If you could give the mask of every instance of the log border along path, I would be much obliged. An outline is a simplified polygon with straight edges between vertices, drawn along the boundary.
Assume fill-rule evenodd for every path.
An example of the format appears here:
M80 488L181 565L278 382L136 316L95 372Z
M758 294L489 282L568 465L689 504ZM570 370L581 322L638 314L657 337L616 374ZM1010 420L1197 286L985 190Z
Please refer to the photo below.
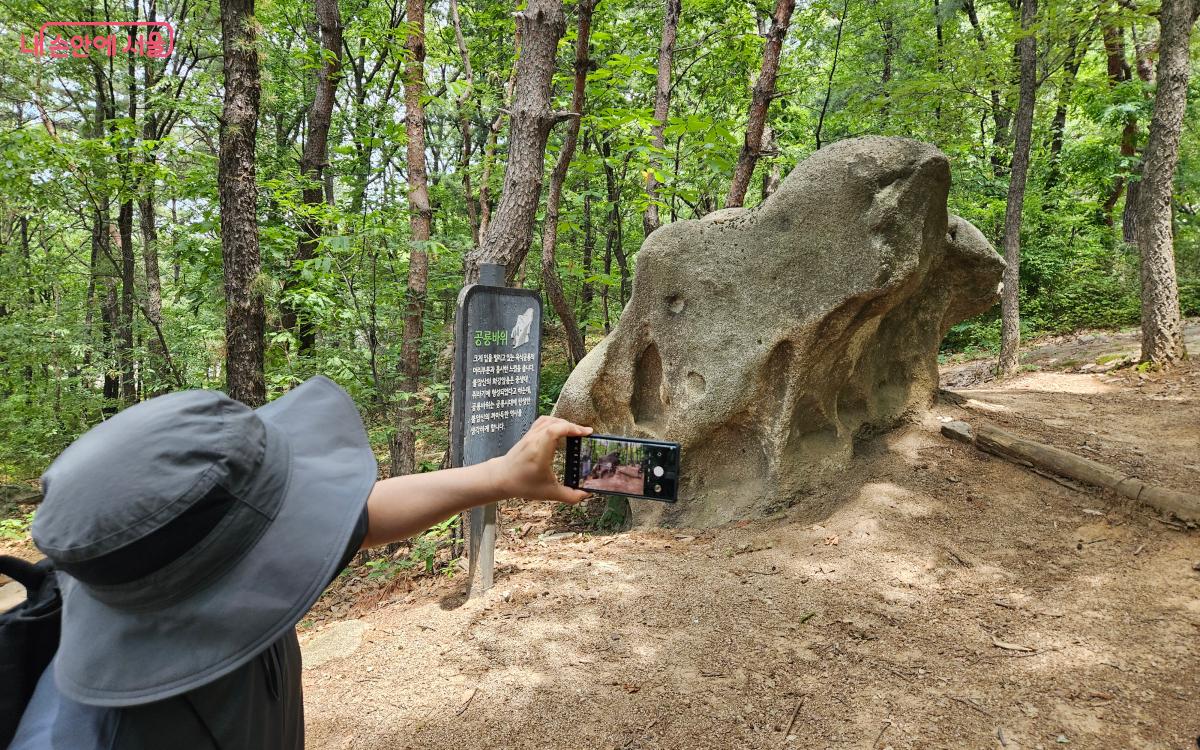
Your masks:
M977 431L964 421L955 420L942 425L941 432L946 437L974 445L979 449L1041 473L1046 472L1090 485L1111 490L1124 497L1174 517L1189 525L1200 523L1200 496L1150 484L1117 469L1059 448L1013 434L986 422L980 424Z

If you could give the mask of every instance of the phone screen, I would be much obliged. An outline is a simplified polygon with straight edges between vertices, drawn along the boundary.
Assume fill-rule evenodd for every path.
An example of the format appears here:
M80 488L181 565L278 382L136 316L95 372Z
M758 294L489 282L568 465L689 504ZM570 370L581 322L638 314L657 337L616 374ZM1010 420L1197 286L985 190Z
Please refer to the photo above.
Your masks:
M567 483L573 486L603 494L615 494L669 501L675 501L678 470L679 445L673 443L650 441L614 436L594 435L568 441L568 456Z

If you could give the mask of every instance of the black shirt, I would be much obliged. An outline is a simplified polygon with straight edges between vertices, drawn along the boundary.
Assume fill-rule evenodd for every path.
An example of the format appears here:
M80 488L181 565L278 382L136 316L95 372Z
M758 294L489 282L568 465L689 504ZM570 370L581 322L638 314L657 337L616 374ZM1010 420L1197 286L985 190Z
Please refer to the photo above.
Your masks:
M79 704L61 695L54 685L51 666L43 674L10 750L159 750L168 746L173 750L302 750L304 744L301 663L300 647L293 628L244 666L206 685L183 694L157 702L127 708L103 708ZM365 507L337 570L342 570L358 551L367 533L367 515Z

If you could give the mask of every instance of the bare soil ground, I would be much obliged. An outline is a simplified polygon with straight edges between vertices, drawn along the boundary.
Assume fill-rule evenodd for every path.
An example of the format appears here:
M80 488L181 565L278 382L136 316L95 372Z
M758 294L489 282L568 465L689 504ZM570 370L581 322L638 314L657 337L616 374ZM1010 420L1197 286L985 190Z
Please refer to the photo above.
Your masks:
M337 624L319 624L333 617L360 617L367 628L360 644L304 673L310 748L990 748L1195 748L1200 728L1200 544L1197 534L1098 491L1077 491L938 435L940 418L987 419L1184 491L1200 487L1200 370L1194 363L1169 374L1030 372L1010 381L960 389L966 406L939 404L926 419L867 445L842 478L779 517L710 530L652 529L610 535L570 534L569 515L536 504L505 507L495 589L464 603L462 581L443 577L381 587L353 576L329 593L302 639L312 654ZM1099 335L1091 342L1050 342L1084 363L1130 343ZM946 369L951 383L968 364Z
M585 532L579 514L536 504L504 507L496 588L464 603L462 575L372 582L361 568L338 580L302 626L308 746L317 749L484 748L893 748L1195 748L1200 729L1200 570L1200 534L1098 491L1077 491L938 435L941 418L985 419L1183 491L1200 489L1200 367L1193 363L1167 374L1062 372L1062 349L1071 351L1067 369L1137 347L1136 338L1121 335L1051 341L1030 351L1026 361L1045 370L956 390L966 404L939 403L926 419L863 445L853 467L807 501L771 518L709 530L655 529L604 535ZM943 383L961 382L972 362L945 368ZM0 550L32 555L27 545L0 544Z

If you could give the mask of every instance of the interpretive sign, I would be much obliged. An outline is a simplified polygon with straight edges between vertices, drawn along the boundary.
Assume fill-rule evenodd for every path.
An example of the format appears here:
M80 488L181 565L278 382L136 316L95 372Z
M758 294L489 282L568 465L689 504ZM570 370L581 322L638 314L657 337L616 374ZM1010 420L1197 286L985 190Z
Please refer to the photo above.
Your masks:
M480 268L480 283L465 286L459 296L456 321L455 368L453 389L451 458L454 466L472 465L506 453L530 428L537 416L540 363L541 301L537 291L504 287L504 266L484 263ZM473 589L476 569L481 569L480 591L492 586L496 514L495 504L472 510L469 537L469 579Z

